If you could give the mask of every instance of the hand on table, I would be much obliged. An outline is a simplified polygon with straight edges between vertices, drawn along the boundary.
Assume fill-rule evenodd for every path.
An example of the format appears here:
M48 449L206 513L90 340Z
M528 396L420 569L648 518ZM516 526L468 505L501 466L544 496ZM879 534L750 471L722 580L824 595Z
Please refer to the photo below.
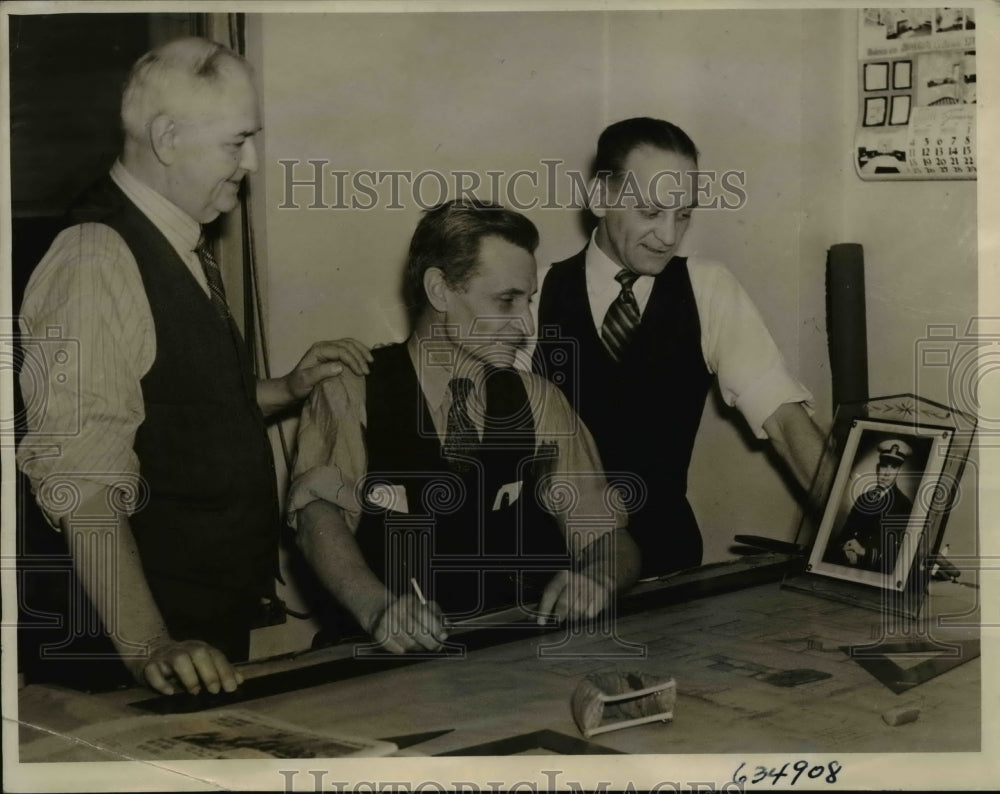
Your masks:
M438 651L447 639L448 635L444 627L444 616L435 601L423 604L414 596L406 594L392 602L380 615L371 634L376 643L393 653L404 653L410 651Z
M842 549L850 564L857 565L865 557L866 550L856 539L852 538L845 543Z
M243 681L242 675L236 671L222 652L205 642L198 640L175 641L169 639L152 647L148 657L128 663L129 668L138 681L163 694L170 695L183 691L197 695L203 686L215 695L221 690L232 693Z
M613 594L612 588L585 574L561 570L547 585L537 608L543 614L537 619L540 625L546 622L545 615L555 615L559 621L569 618L592 619L602 612L608 604Z

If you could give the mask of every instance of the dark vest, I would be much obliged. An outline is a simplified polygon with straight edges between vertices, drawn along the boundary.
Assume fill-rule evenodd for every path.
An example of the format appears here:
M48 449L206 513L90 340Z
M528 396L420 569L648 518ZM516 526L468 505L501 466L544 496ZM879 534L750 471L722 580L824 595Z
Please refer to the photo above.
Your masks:
M364 511L355 537L372 572L396 595L411 592L410 577L415 578L428 599L436 601L452 618L477 614L484 609L537 600L540 590L556 571L569 566L565 542L555 520L537 503L536 486L545 451L536 454L534 421L521 377L513 370L492 370L486 379L486 418L482 442L469 458L447 457L437 435L406 346L399 344L373 351L374 361L366 380L368 470L359 490ZM405 492L406 510L399 509Z
M147 580L172 635L177 639L196 637L226 647L231 633L246 633L261 597L272 593L277 561L278 507L273 457L256 396L256 379L236 325L219 317L203 290L162 234L108 179L91 196L75 218L105 223L120 234L135 257L152 312L156 337L156 359L141 383L146 418L137 431L135 448L148 489L148 503L130 518Z
M629 514L629 530L642 551L644 576L699 565L703 544L694 515L686 499L687 474L696 435L711 380L700 346L700 324L685 258L674 257L656 280L638 330L620 362L615 362L605 350L593 320L587 295L584 251L570 259L553 265L545 279L539 303L539 340L534 359L534 369L561 388L594 437L607 473L628 472L641 478L646 486L646 502Z

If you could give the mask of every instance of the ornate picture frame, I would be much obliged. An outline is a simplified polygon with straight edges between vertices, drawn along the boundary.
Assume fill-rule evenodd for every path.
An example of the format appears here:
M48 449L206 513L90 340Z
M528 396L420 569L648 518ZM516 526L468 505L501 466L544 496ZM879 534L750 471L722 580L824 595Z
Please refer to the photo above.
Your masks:
M949 484L942 482L945 458L953 430L932 427L915 427L885 422L855 420L852 424L807 567L811 572L891 590L904 590L919 549L926 544L923 534L930 527L933 502L941 499Z
M804 511L795 543L806 552L800 567L785 576L783 586L880 611L916 617L920 612L952 508L960 493L960 483L976 429L976 418L955 409L911 394L900 394L840 405L826 447L828 475L817 474L809 497L814 508Z

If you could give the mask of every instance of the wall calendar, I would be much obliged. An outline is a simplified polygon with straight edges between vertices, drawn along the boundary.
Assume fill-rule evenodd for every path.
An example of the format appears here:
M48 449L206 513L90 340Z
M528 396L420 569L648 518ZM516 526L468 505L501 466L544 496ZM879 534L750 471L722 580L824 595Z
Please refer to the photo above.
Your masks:
M866 180L934 179L976 179L976 83L975 10L971 8L926 8L868 8L859 11L858 122L855 137L854 164L859 177Z

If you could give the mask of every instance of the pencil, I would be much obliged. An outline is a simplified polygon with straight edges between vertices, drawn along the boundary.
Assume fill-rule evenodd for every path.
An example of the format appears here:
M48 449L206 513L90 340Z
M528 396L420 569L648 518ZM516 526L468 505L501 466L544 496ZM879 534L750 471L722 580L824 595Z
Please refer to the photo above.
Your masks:
M410 581L411 585L421 604L422 605L426 605L427 603L426 599L419 586L415 578L411 577Z

